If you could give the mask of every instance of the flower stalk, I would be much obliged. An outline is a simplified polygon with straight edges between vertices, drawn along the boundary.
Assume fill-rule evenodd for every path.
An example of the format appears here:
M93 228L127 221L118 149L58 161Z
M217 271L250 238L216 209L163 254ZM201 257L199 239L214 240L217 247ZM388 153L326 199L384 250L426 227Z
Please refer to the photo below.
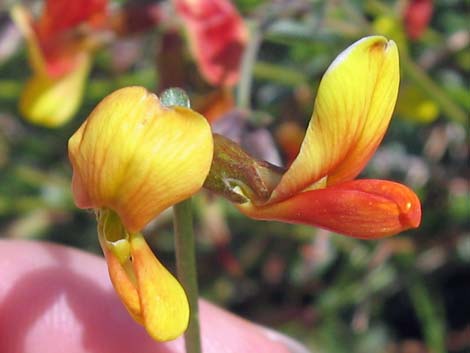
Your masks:
M199 319L197 274L196 263L196 253L195 238L193 229L192 204L191 197L173 206L173 217L175 244L175 250L177 269L177 276L186 293L188 299L190 311L188 327L184 335L185 339L185 347L186 353L201 353L201 345ZM166 106L180 106L188 108L190 107L189 99L183 90L176 88L170 88L162 93L161 98L161 103Z
M186 293L188 299L190 310L189 322L188 327L185 333L185 343L186 353L201 353L201 345L199 321L198 298L198 291L195 248L195 239L193 230L192 209L192 202L190 198L173 206L173 216L175 243L175 247L177 270L177 276Z

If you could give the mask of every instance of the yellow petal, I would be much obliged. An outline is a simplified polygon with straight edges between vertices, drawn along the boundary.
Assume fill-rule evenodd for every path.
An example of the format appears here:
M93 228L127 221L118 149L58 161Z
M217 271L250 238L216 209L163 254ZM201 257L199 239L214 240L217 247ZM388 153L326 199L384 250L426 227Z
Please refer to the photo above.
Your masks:
M204 117L189 109L177 107L169 108L163 107L155 95L140 87L128 87L117 91L105 98L95 109L69 141L69 155L73 168L73 190L76 204L82 208L111 208L119 214L126 228L132 232L139 231L153 218L166 208L189 197L200 189L209 171L213 150L212 136L209 124Z
M156 258L148 246L144 238L139 234L130 234L130 240L131 246L132 262L136 276L144 326L149 334L155 339L159 341L165 341L174 339L181 335L187 328L189 317L189 305L184 291L179 283Z
M58 78L53 78L45 74L36 74L27 82L23 90L20 100L20 110L24 117L32 123L48 127L57 127L67 122L77 111L82 100L85 82L90 69L90 56L84 53L72 71Z
M380 36L372 36L361 39L342 52L329 67L320 84L311 120L299 154L274 191L271 202L285 199L299 192L325 177L328 185L334 185L342 181L351 180L362 170L382 139L391 118L398 91L399 79L399 66L398 51L394 42Z
M114 287L121 300L131 315L138 323L142 324L153 338L159 341L164 341L176 338L183 333L188 324L189 316L189 305L184 290L178 282L157 259L140 233L130 233L124 228L118 215L110 210L102 209L97 211L98 230L99 240L107 261L109 274Z

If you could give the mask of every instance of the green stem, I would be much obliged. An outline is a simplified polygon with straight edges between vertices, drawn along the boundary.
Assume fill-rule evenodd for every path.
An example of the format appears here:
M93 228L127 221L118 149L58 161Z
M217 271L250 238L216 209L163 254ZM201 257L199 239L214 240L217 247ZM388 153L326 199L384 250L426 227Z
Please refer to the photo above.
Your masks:
M263 61L259 61L254 65L253 72L253 76L259 79L263 79L276 82L288 86L297 87L301 85L308 84L306 75L294 69L283 66L270 63Z
M195 239L193 231L192 212L191 199L186 200L173 206L174 218L173 218L175 234L175 242L176 254L177 272L178 278L186 292L188 298L190 309L190 313L188 329L185 333L185 341L186 353L201 353L201 346L199 322L198 299L198 290L196 266L195 245Z
M446 352L445 337L445 331L443 315L443 309L439 299L431 295L424 282L417 276L413 276L412 275L408 292L418 318L421 324L426 345L428 346L430 352L435 353L442 353Z
M243 56L241 67L241 73L240 80L239 84L237 88L237 94L236 98L237 102L237 106L240 108L246 109L250 108L250 101L252 84L253 74L253 68L257 58L258 50L262 40L262 35L259 29L259 25L256 23L254 23L249 26L250 32L250 39Z
M177 276L185 291L189 304L190 311L188 328L185 333L185 345L186 353L201 353L201 344L199 322L198 297L198 289L196 265L196 252L192 213L191 198L189 198L173 206L173 218L175 237L175 246L177 270ZM161 103L167 107L178 106L190 108L190 101L185 91L179 88L170 88L161 93L160 99Z

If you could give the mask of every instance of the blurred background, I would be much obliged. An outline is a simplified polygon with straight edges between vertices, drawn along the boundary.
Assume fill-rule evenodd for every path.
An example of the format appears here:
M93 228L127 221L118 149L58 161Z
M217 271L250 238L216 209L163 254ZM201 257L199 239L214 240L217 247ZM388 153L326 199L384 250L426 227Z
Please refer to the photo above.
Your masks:
M142 85L155 92L176 84L187 90L195 108L207 116L214 128L240 143L252 154L276 164L285 164L294 158L311 114L319 80L330 62L352 42L368 34L383 34L397 42L400 51L401 83L397 107L386 137L361 177L397 180L415 190L422 201L423 217L421 228L378 241L357 240L312 227L253 221L238 213L229 202L203 191L195 199L199 281L202 296L239 315L292 336L316 352L459 353L470 352L470 266L469 121L470 97L468 75L470 68L469 1L318 1L298 0L274 1L236 0L227 15L249 35L239 37L238 45L223 53L237 75L229 82L204 72L203 62L187 33L187 23L198 24L175 9L172 1L94 1L106 7L106 20L78 20L52 39L38 32L42 49L50 44L53 61L57 44L64 56L85 50L94 62L82 85L53 97L54 106L66 105L74 94L83 95L71 115L55 126L28 117L28 108L18 108L28 80L37 75L25 38L26 30L11 18L12 8L21 2L4 0L0 7L0 237L12 239L30 239L61 243L101 255L93 213L75 208L70 190L71 170L67 157L67 140L100 100L115 89L129 85ZM146 229L147 240L168 268L175 269L171 212L165 212ZM33 31L40 31L45 9L43 1L27 1L20 3L31 18ZM68 74L52 74L51 81ZM244 21L237 22L237 11Z

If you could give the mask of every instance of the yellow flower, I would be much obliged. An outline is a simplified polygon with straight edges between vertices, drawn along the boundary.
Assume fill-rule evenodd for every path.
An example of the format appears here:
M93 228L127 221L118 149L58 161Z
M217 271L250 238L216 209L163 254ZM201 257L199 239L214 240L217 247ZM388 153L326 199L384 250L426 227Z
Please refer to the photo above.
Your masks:
M153 255L139 232L151 220L166 208L189 197L200 189L209 171L212 159L213 145L210 127L205 118L188 108L162 106L156 96L139 87L128 87L112 93L98 105L69 141L69 155L73 168L72 187L77 207L97 209L99 226L100 242L107 260L111 279L119 295L131 314L138 322L143 323L151 336L158 340L174 339L185 330L188 318L188 304L181 286Z

